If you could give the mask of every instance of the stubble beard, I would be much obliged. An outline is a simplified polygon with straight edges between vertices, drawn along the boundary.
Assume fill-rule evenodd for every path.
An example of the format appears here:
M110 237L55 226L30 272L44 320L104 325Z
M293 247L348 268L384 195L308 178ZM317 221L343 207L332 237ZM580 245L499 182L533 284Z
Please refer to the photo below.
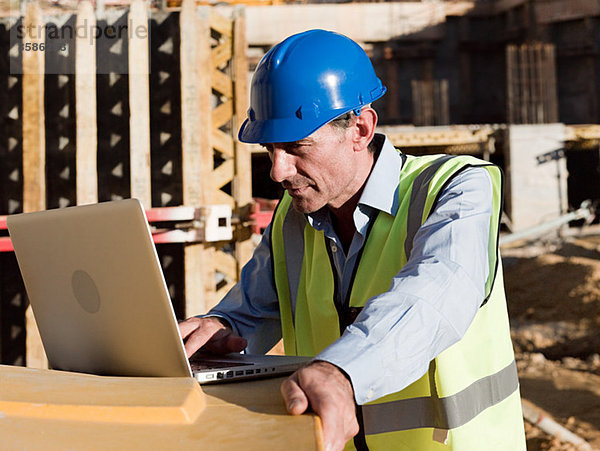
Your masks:
M311 201L310 197L300 196L296 197L292 196L292 205L295 210L301 213L305 214L309 214L314 212L320 209L321 207L315 204L317 203ZM310 186L307 190L313 190Z

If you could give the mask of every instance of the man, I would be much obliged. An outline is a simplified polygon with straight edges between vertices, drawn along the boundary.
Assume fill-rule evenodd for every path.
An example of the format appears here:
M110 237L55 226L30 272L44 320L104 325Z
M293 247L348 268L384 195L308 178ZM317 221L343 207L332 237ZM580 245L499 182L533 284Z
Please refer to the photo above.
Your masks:
M342 449L346 444L361 449L525 449L517 376L508 325L497 244L502 179L498 168L476 158L443 156L411 157L396 151L384 135L374 134L378 116L370 104L386 93L365 52L349 38L321 30L313 30L289 37L268 52L258 66L251 85L251 107L238 135L241 141L263 144L272 159L271 179L282 184L286 191L256 252L242 272L242 280L207 317L186 319L180 326L189 356L202 346L214 352L265 352L283 336L286 353L315 356L313 361L286 380L280 389L290 414L301 414L311 407L321 418L326 449Z

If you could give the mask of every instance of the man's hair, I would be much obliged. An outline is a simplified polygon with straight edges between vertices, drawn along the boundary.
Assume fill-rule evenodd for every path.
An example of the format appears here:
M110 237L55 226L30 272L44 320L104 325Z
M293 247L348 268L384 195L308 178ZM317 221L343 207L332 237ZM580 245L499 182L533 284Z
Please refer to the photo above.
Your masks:
M348 112L343 114L332 120L328 124L337 129L341 131L345 131L353 125L356 121L356 117L357 117L353 111ZM377 151L376 147L374 139L369 143L368 148L369 152L374 153Z

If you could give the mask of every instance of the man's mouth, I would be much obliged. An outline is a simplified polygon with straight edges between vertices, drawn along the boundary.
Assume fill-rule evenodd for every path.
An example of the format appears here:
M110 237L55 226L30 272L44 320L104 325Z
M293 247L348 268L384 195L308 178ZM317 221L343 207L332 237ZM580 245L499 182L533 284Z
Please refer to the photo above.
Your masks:
M301 195L302 194L303 194L308 187L308 185L304 186L298 187L288 187L286 188L288 192L292 197Z

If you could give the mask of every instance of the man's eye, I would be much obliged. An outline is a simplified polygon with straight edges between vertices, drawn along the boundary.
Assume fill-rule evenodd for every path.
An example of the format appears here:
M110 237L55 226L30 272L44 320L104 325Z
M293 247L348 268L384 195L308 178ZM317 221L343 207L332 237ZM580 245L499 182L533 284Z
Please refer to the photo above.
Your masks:
M303 152L307 150L308 150L308 146L304 144L292 144L288 149L288 151L294 153Z

